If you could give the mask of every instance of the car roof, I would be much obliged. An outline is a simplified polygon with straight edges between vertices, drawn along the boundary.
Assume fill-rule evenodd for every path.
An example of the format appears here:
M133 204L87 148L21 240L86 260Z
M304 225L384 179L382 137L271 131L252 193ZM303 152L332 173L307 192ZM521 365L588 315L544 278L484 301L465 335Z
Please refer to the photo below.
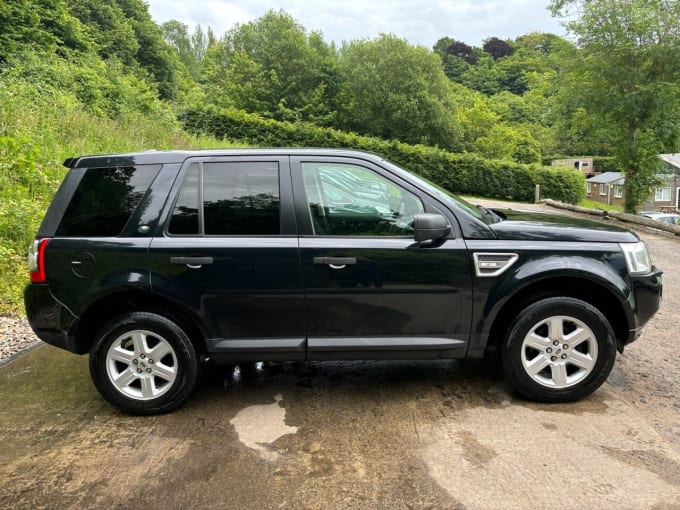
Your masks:
M179 150L160 151L156 150L116 154L91 155L68 158L63 165L69 168L91 168L121 166L130 166L144 164L160 164L181 163L188 158L195 157L248 156L253 155L266 156L319 156L356 157L376 161L383 161L381 157L373 153L355 150L328 148L248 148L244 149Z

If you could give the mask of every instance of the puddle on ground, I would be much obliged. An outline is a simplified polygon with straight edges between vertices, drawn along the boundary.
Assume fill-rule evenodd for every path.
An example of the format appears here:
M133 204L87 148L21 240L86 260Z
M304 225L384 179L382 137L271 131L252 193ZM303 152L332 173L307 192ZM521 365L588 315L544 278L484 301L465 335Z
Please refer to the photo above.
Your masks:
M285 418L286 410L279 403L283 398L281 394L277 394L274 398L275 402L271 404L250 406L240 411L229 423L234 426L240 441L248 447L258 452L261 458L270 461L278 460L278 453L271 448L272 443L286 434L295 434L299 427L285 425Z

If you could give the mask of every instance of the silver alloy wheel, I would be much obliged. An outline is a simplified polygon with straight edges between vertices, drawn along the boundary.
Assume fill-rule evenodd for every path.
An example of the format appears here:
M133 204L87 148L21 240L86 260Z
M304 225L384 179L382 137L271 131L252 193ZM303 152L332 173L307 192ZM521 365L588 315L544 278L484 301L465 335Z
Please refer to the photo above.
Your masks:
M598 355L598 346L596 337L591 328L581 321L573 317L565 316L554 316L544 319L533 326L522 342L521 353L521 360L523 368L532 380L544 386L556 389L568 388L584 380L593 370L596 364Z
M125 396L140 401L155 399L165 394L173 386L178 374L178 361L173 348L168 341L156 333L145 330L134 330L121 335L115 339L109 348L106 355L106 364L107 374L113 387Z

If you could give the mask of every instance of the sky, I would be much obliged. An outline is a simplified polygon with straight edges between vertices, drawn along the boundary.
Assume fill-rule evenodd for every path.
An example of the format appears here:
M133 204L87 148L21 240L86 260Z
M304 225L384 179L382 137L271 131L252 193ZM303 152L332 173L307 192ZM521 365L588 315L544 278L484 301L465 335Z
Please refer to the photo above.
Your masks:
M321 31L327 43L333 41L339 46L343 42L363 38L373 39L381 33L392 33L410 42L430 48L442 37L447 36L474 46L481 46L488 37L511 39L535 31L552 33L564 36L565 32L558 19L552 18L546 8L549 0L419 0L297 0L147 0L153 19L159 24L174 18L189 25L191 32L198 23L204 27L211 26L216 35L221 36L236 24L255 20L270 9L283 10L292 16L308 31Z

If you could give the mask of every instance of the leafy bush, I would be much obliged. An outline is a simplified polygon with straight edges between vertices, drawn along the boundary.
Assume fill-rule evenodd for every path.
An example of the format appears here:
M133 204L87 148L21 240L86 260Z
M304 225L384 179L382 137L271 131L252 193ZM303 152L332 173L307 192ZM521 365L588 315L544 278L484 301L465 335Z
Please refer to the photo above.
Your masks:
M577 204L584 196L584 178L580 173L557 168L518 164L513 162L485 159L469 153L452 153L438 148L420 145L412 145L363 136L301 122L288 123L267 119L235 109L221 109L208 107L188 110L179 117L187 129L195 133L208 133L215 136L258 146L309 146L358 149L377 153L393 162L427 178L455 193L521 201L533 201L535 185L540 183L543 197Z
M21 86L26 90L22 91L22 97L32 97L39 102L44 102L48 98L80 105L89 112L103 117L118 118L124 115L142 114L148 117L166 120L174 119L174 114L169 106L158 99L157 94L145 81L133 75L119 62L115 60L103 61L91 54L74 57L69 60L58 58L51 54L26 51L10 58L2 70L2 85L6 87Z

